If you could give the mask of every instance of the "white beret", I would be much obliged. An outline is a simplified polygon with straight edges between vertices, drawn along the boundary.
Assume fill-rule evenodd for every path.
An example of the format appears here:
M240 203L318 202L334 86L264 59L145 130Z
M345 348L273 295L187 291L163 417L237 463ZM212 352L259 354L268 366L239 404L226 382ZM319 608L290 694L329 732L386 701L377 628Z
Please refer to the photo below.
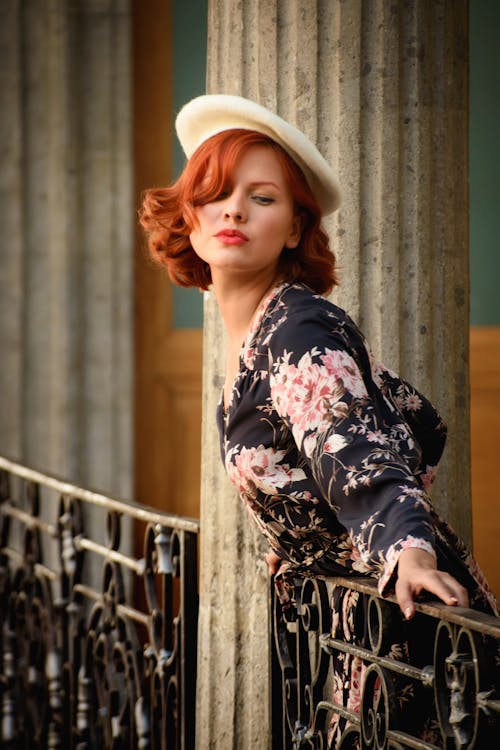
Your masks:
M215 134L232 129L243 129L256 131L269 137L280 145L301 168L324 216L337 209L340 204L340 190L334 172L315 146L302 132L268 109L243 97L227 95L203 95L192 100L183 106L176 119L176 133L188 159L202 143Z

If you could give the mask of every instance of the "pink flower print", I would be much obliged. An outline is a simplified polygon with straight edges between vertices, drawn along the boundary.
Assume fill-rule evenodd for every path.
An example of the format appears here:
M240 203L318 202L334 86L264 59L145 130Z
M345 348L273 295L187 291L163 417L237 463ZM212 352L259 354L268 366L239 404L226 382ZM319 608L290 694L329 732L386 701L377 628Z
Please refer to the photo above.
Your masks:
M371 431L367 431L366 436L367 440L372 443L376 443L380 445L388 445L389 441L386 435L385 436L381 430L375 430Z
M400 547L400 551L409 548L418 548L427 551L435 557L435 552L431 544L425 540L415 537L409 534L405 539L401 541Z
M367 398L368 394L365 385L355 361L347 352L340 350L331 350L327 348L324 355L321 356L321 360L330 375L336 380L341 380L347 390L355 398Z
M282 414L286 414L288 401L291 397L290 391L297 376L297 367L288 363L288 357L285 353L284 361L275 366L275 371L270 378L270 384L272 391L272 397L277 409Z
M314 431L304 439L302 444L302 448L306 456L310 459L313 454L317 444L317 435Z
M235 448L227 452L225 460L225 467L229 480L238 492L238 494L248 502L256 497L257 493L255 483L251 487L246 477L242 475L239 469L232 460L232 456L236 454L240 446L236 446Z
M350 687L348 699L347 708L359 714L361 707L361 695L366 669L360 657L355 656L352 661L351 668L351 674Z
M301 359L297 367L286 364L279 365L276 372L271 377L270 381L272 398L279 413L288 416L293 424L293 432L298 444L301 445L303 436L306 431L316 430L323 433L330 424L329 413L332 402L338 399L338 395L334 394L335 386L325 368L312 362L310 354L306 354Z
M278 490L295 481L300 481L306 478L303 470L299 468L292 468L287 464L280 463L286 452L260 446L249 448L243 447L235 456L234 461L237 477L236 486L252 489L257 488L266 494L277 494Z
M271 289L261 302L255 314L248 332L247 341L251 338L261 326L262 320L269 304L279 293L285 284L281 284Z
M359 550L356 546L352 546L351 551L350 558L352 561L356 561L362 558L361 557Z
M253 363L254 359L255 351L254 347L245 347L242 357L245 365L249 369L253 369Z
M415 392L407 394L404 400L404 406L408 411L415 412L421 409L422 405L422 400Z
M423 485L426 491L428 491L435 479L437 472L437 466L426 466L426 471L420 475Z
M348 443L344 436L337 433L332 433L325 442L323 448L325 452L331 454L335 454L342 450Z

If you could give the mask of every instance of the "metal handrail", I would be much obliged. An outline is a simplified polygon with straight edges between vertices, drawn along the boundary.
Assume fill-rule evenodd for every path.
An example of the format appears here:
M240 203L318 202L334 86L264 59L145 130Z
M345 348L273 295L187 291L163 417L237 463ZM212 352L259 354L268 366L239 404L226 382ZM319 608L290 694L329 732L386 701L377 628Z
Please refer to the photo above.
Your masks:
M0 468L10 473L35 484L39 484L50 488L63 495L69 496L118 513L123 513L138 520L165 525L175 529L188 531L197 534L199 530L199 521L193 518L161 512L148 506L131 501L122 500L72 484L53 475L49 475L0 455Z

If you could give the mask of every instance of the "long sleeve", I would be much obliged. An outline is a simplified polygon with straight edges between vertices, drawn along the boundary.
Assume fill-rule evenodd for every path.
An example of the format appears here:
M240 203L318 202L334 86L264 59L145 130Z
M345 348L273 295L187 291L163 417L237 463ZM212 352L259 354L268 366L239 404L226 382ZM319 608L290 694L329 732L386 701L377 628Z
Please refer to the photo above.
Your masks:
M400 553L406 546L419 547L433 553L434 538L429 499L420 476L428 466L422 467L422 449L406 417L424 429L439 431L442 424L438 418L427 428L418 413L431 405L403 381L392 402L380 386L387 383L380 365L375 368L357 329L345 320L339 322L325 310L315 308L309 313L302 312L291 316L272 338L269 350L270 395L273 407L286 423L319 488L342 524L348 531L359 554L368 567L378 572L380 591L384 590L394 571ZM431 453L439 453L437 446Z
M295 576L367 574L377 578L380 593L390 590L400 552L407 547L419 547L436 554L438 565L466 585L473 607L496 612L494 599L469 551L431 507L427 491L444 448L447 428L431 403L414 388L371 356L362 334L345 312L300 284L276 286L260 307L240 355L240 367L226 411L219 404L218 417L222 455L229 477L253 521L283 562L275 579L285 602L293 598Z

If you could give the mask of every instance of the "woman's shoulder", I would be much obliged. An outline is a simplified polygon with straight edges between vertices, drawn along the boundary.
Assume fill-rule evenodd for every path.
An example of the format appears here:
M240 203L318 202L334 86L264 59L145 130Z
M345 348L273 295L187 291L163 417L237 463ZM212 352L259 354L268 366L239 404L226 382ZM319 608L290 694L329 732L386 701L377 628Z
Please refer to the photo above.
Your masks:
M315 292L305 284L300 282L282 284L278 297L294 314L317 315L325 314L341 318L348 317L346 312L330 300L324 296Z
M265 345L272 343L289 349L291 344L297 344L299 340L313 346L326 337L331 342L336 341L339 348L357 348L365 343L361 333L347 312L323 296L318 294L302 283L290 283L282 286L277 294L273 308L269 312L266 328Z

